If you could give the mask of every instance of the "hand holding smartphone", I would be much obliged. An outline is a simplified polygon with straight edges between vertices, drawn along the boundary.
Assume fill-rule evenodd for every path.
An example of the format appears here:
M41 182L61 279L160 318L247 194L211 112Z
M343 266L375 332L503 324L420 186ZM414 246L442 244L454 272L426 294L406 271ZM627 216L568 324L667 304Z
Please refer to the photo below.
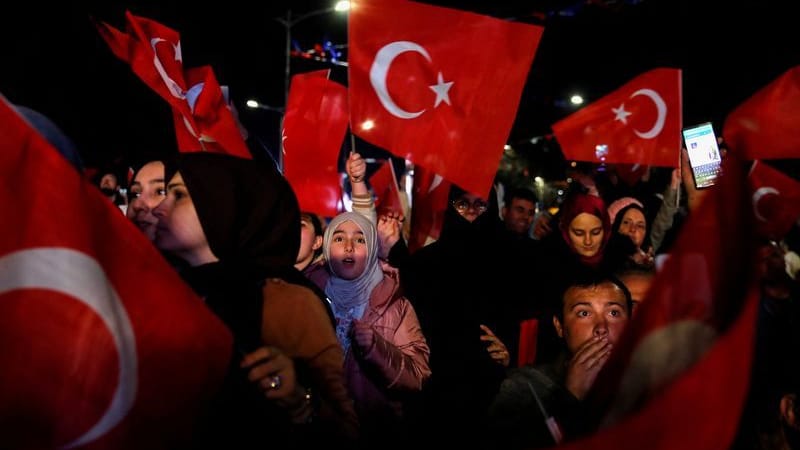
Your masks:
M707 122L695 126L684 128L682 132L695 185L699 189L707 188L714 185L720 173L721 165L721 156L718 145L711 122Z

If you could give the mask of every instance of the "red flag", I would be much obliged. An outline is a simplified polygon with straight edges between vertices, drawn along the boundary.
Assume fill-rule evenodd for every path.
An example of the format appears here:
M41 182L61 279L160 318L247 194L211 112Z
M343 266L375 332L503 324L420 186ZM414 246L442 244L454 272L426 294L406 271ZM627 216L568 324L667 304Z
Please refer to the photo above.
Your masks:
M391 160L387 160L381 166L370 178L369 181L376 198L375 205L378 215L384 215L389 212L394 212L401 215L403 214L403 208L395 172Z
M566 159L593 162L636 164L659 166L678 167L679 153L681 146L681 73L680 69L658 68L639 75L620 88L561 120L555 123L552 128Z
M194 129L186 118L177 110L173 108L173 117L179 150L184 152L197 151L204 151L224 153L248 159L253 158L241 134L237 120L229 109L228 100L224 94L210 66L202 66L186 70L186 79L191 88L186 92L186 97L192 111L193 124L200 134L192 134Z
M763 159L800 158L800 135L797 131L800 126L800 66L796 66L757 92L733 111L726 119L723 130L723 136L731 151L738 152L744 159Z
M14 220L0 220L0 347L0 430L5 448L52 448L71 447L127 449L184 447L191 436L193 423L221 382L231 357L232 336L138 230L38 134L29 127L0 96L0 172L5 184L25 189L25 197L10 189L0 190L0 202L14 212Z
M410 233L408 246L411 253L422 247L431 239L438 239L441 231L451 184L435 173L420 166L414 166L414 179L412 193L412 207Z
M543 30L541 27L511 22L472 13L401 0L387 0L378 2L363 2L351 11L349 26L349 58L351 130L365 140L437 173L466 190L486 197L490 189L516 113L522 89Z
M97 23L98 31L118 58L130 64L133 71L146 84L172 106L178 147L181 152L204 151L222 152L245 158L252 158L236 124L236 120L229 109L211 68L206 66L184 73L179 33L155 21L126 12L127 34L105 23Z
M800 182L792 178L762 162L756 161L750 173L749 181L753 190L752 205L757 231L760 235L776 241L781 240L790 230L793 225L800 217Z
M284 172L296 195L302 211L309 211L327 217L332 217L338 214L342 193L341 182L337 166L342 143L347 129L348 115L346 88L339 84L328 79L328 70L321 70L293 76L283 123Z
M591 437L568 444L564 448L621 449L728 449L734 439L749 385L758 298L752 267L754 258L745 174L739 161L729 158L719 188L712 191L686 224L665 266L655 279L645 300L628 326L598 378L588 402L607 406L603 429Z

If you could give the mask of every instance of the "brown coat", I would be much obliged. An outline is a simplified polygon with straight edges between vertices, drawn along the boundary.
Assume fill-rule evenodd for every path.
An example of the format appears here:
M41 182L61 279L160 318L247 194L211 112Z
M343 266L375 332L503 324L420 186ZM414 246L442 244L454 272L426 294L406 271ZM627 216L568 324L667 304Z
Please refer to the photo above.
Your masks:
M355 438L357 434L358 424L353 402L345 386L343 366L343 354L327 312L317 296L308 288L286 282L276 278L266 280L263 290L264 298L262 326L262 336L264 343L278 347L292 358L305 362L311 370L314 381L321 391L317 393L321 401L320 419L333 422L345 438Z

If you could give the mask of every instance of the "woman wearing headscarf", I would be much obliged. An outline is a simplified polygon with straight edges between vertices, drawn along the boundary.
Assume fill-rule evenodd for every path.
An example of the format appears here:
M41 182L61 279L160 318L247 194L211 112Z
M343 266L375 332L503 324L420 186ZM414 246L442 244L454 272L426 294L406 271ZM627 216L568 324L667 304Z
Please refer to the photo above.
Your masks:
M241 355L260 355L267 360L263 388L268 399L274 397L272 391L293 380L282 380L267 370L274 355L284 354L291 358L297 369L298 386L313 388L311 393L299 388L277 403L284 407L293 423L316 422L310 431L334 429L345 439L356 435L357 420L344 384L341 366L342 355L327 311L321 300L303 285L305 278L293 267L298 251L300 237L298 204L291 188L270 162L247 160L220 154L188 153L177 156L174 167L167 166L167 196L152 212L159 220L155 235L155 246L187 262L188 267L181 271L186 280L233 332L237 353ZM281 415L271 410L238 370L240 360L232 363L227 391L220 395L220 403L201 438L203 445L237 447L262 442L298 444L295 439L310 433L290 433L290 426L281 426ZM243 363L254 364L257 358L247 356Z
M633 197L624 197L613 202L609 206L609 216L612 223L612 230L616 238L612 246L625 246L619 250L628 252L628 258L623 263L623 268L654 268L654 248L650 243L650 232L651 228L643 204ZM616 235L621 235L630 239L630 244L626 241ZM615 241L620 240L619 245Z
M450 191L439 240L416 251L401 268L405 292L414 305L431 349L431 379L423 391L418 416L420 428L424 435L442 437L452 446L473 445L482 431L483 417L505 374L505 368L513 359L508 348L518 340L519 318L517 314L521 301L530 301L530 291L517 273L519 260L513 256L514 248L508 241L500 218L494 188L485 198L453 186Z
M398 436L403 436L404 394L421 390L423 383L431 374L428 363L429 350L412 304L400 293L400 282L397 270L381 264L378 258L377 232L371 221L359 213L347 212L335 217L324 231L323 250L328 270L313 272L313 281L322 288L331 300L336 320L336 335L344 351L344 366L347 385L354 398L365 448L386 448L398 443Z

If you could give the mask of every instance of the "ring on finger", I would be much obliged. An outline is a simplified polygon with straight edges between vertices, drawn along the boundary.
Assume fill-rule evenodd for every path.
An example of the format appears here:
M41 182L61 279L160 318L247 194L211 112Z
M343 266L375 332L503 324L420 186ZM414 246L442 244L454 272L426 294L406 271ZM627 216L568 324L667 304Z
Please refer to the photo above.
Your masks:
M282 384L282 380L280 376L281 375L275 375L271 377L270 376L268 385L269 389L276 390L280 388Z

